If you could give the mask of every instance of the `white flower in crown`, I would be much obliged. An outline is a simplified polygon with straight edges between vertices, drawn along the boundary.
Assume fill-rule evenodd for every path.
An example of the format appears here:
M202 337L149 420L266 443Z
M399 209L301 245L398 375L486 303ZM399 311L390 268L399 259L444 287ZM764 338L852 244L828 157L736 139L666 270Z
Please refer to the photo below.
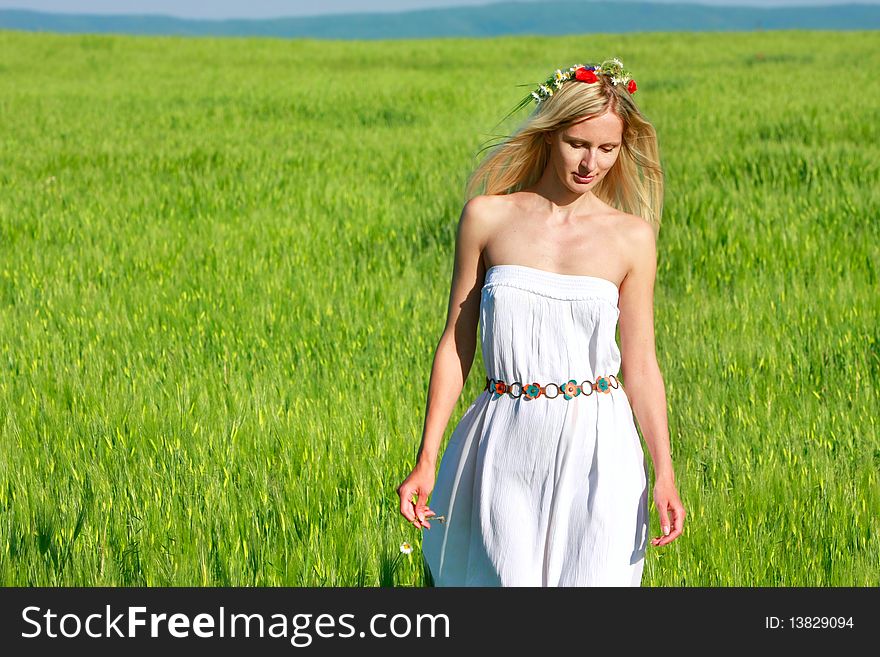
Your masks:
M562 86L570 77L558 69L556 69L556 74L553 80L553 85L558 89L562 88Z
M531 92L531 96L535 99L535 101L540 103L542 99L541 98L535 91Z

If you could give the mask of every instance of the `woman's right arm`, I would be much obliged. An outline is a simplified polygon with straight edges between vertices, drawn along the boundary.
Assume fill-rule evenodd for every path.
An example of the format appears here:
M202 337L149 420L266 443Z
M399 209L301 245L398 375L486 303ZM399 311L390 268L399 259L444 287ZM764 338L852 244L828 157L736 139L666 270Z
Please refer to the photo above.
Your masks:
M485 273L481 257L489 232L487 224L489 196L478 196L466 202L459 220L456 239L454 264L446 324L435 351L428 389L423 432L413 471L398 488L403 516L417 527L431 527L423 519L431 513L426 504L427 498L433 488L439 447L448 422L466 381L475 355L481 291ZM413 494L419 495L416 503L411 502Z

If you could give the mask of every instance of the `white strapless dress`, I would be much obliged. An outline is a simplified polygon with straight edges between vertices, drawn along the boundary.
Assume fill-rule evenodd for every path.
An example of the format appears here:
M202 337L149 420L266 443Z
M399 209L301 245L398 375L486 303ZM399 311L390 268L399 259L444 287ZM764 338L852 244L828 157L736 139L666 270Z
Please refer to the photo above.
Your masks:
M640 586L648 535L647 464L627 395L618 380L620 353L615 337L618 317L618 287L608 279L561 274L519 265L497 265L487 270L480 305L481 346L488 386L470 405L455 428L444 451L428 506L448 519L422 530L422 549L436 586ZM605 392L597 390L565 399L563 389L557 397L516 398L495 392L495 381L562 385L573 379L590 387L599 377L616 382ZM516 385L510 392L516 396L522 389ZM557 388L549 386L547 392L552 397Z

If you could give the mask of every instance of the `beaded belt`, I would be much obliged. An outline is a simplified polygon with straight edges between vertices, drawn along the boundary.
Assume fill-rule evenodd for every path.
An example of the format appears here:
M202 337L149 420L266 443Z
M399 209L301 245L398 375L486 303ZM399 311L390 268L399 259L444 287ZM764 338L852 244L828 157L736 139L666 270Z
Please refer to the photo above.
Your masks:
M618 388L620 384L616 376L610 375L606 376L598 376L595 382L584 380L579 384L573 379L563 384L549 383L545 385L534 383L524 385L520 382L507 383L500 380L494 380L487 376L484 390L493 393L493 399L497 399L505 393L512 398L517 399L521 397L528 400L537 398L543 395L549 399L557 398L561 393L566 400L572 399L582 393L588 397L594 391L605 393L610 393L611 388ZM547 394L547 389L555 386L556 392L553 396ZM519 385L519 393L515 395L512 391Z

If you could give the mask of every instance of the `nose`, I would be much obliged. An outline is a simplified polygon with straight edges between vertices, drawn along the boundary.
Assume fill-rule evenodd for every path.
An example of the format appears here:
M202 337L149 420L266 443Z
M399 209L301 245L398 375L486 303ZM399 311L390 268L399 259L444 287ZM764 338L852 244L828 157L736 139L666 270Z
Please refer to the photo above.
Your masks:
M597 161L597 153L593 150L587 150L587 151L582 161L583 166L587 171L592 172L595 170Z

